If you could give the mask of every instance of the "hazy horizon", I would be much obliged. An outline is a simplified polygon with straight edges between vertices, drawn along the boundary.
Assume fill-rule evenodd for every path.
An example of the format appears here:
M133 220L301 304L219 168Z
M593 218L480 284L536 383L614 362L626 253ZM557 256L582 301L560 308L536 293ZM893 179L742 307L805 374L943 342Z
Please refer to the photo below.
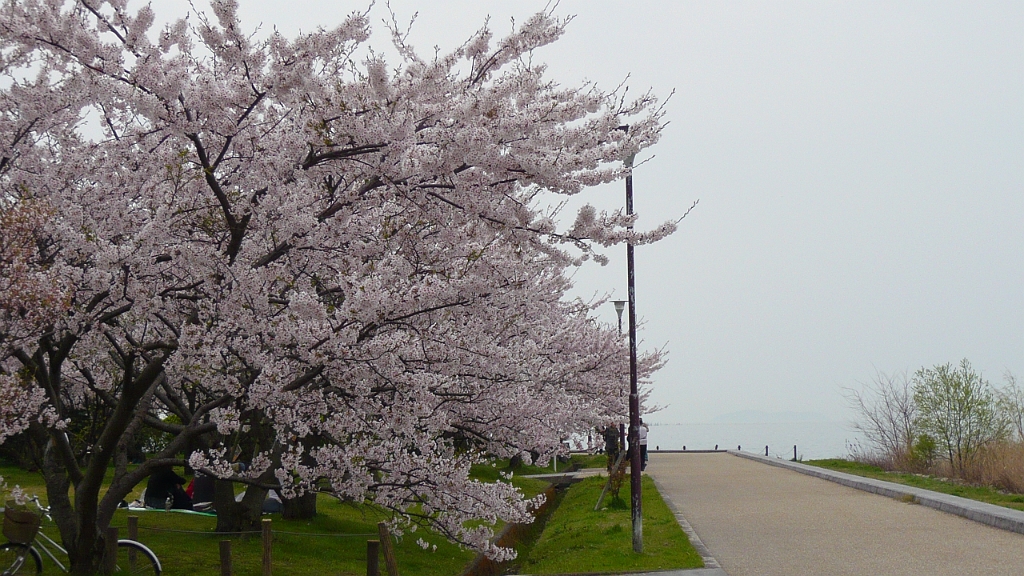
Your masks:
M1024 4L1008 2L630 2L562 0L553 11L576 16L563 39L537 52L535 61L549 63L549 78L569 87L588 79L607 91L626 80L632 95L650 90L667 101L667 128L635 173L636 205L642 228L682 215L695 199L701 202L672 238L637 249L637 299L644 347L667 347L670 363L655 376L652 401L667 407L651 421L707 421L720 415L747 410L815 412L840 422L851 417L841 389L870 381L876 371L897 372L968 358L994 384L1006 369L1024 376L1023 266L1024 176ZM408 40L425 57L454 47L480 28L488 14L496 37L549 4L547 0L428 3L394 0L389 3L402 26L420 11ZM291 4L254 1L240 5L244 26L293 33L334 24L368 4L308 1L300 11ZM608 266L585 265L574 277L577 296L625 298L625 248L615 247ZM370 10L374 47L387 48L386 6L379 3ZM596 191L596 204L612 210L624 202L621 184ZM163 2L155 8L164 18L181 15L185 2ZM609 303L600 318L611 324L616 316Z

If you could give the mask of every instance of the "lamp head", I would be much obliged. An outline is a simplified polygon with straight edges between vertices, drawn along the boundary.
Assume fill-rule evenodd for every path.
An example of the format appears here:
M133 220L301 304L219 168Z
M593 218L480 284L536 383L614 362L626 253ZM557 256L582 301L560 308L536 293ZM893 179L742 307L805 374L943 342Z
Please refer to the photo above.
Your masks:
M615 300L617 301L613 301L613 304L617 313L621 314L625 306L626 302L627 301L619 300Z

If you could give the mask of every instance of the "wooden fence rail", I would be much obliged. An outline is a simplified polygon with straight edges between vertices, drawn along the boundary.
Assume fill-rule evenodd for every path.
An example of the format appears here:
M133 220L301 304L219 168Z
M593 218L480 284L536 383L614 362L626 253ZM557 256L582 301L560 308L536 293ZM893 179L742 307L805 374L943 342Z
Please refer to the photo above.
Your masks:
M367 540L367 576L380 576L380 555L383 553L387 576L399 576L398 566L392 536L385 522L379 522L378 527L379 540ZM261 523L262 559L262 576L272 576L273 553L272 555L273 541L272 519L264 518ZM118 528L108 528L104 565L104 573L113 573L117 550ZM220 576L233 576L232 545L231 540L221 540L219 544ZM138 541L138 516L128 516L128 538ZM128 553L134 556L136 551L132 550Z

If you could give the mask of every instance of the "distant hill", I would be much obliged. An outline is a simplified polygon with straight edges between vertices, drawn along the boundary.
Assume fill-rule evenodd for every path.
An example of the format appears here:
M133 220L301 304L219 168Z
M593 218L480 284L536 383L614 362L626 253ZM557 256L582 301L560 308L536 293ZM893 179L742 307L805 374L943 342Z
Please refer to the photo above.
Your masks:
M814 412L791 412L787 411L779 412L770 412L755 410L744 410L720 415L713 418L711 422L718 423L777 423L800 422L826 422L832 420L822 414Z

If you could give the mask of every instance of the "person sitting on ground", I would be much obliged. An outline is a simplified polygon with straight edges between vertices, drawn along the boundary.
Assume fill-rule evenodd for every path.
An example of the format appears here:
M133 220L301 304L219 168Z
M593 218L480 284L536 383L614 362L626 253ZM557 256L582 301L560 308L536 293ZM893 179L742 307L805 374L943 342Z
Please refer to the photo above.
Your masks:
M201 509L198 505L203 504L202 508L212 508L212 503L214 499L214 478L197 471L192 483L193 491L190 496L196 509Z
M185 492L182 486L187 480L176 474L170 465L157 468L149 478L145 492L145 506L160 509L166 508L167 498L171 499L171 509L179 509L192 510L192 500Z

